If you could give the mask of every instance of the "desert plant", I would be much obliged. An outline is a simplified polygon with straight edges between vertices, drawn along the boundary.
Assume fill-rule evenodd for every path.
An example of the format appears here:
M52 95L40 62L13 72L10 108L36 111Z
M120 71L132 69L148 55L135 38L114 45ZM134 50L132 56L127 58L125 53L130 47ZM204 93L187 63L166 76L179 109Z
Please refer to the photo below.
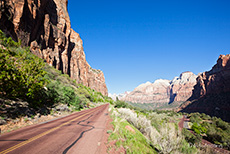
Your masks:
M191 132L184 128L182 130L182 134L185 138L185 139L189 144L194 145L199 145L199 144L201 140L201 136L197 134L198 135L193 135Z
M177 130L174 124L160 123L158 127L158 130L154 127L151 125L151 120L149 120L145 117L147 116L141 115L137 116L137 114L133 111L129 109L121 108L118 109L119 115L119 116L125 119L130 123L135 126L138 130L148 138L157 149L161 151L161 153L173 153L180 152L182 148L180 145L183 140L183 138L181 134L178 129Z

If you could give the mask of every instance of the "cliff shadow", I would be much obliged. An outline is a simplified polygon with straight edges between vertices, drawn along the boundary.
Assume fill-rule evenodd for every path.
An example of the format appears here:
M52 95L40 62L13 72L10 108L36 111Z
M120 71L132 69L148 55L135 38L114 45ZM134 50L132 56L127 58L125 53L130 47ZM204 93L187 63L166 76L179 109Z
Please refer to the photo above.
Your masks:
M225 121L230 122L230 92L225 92L227 93L222 93L216 94L206 95L198 99L196 99L192 100L192 103L188 105L179 112L182 112L191 113L196 112L203 113L207 114L211 116L215 116L220 118Z
M174 102L175 98L177 95L175 92L174 94L171 87L170 91L170 95L169 102L168 104L172 104Z
M68 64L67 73L71 78L71 68L70 64L72 55L72 52L75 46L75 43L74 43L70 41L69 43L68 50L67 49L68 55L67 53L68 57ZM72 40L70 38L70 34L69 36L69 40Z
M0 28L6 35L6 37L13 37L11 38L15 41L19 41L18 40L17 36L14 30L13 17L14 16L13 12L13 8L9 3L9 1L4 0L0 0Z
M41 50L45 49L48 47L52 48L53 49L55 41L54 36L54 31L52 27L53 26L57 26L58 22L58 19L57 6L53 0L48 0L50 1L41 1L44 3L41 3L41 8L40 10L36 10L36 13L37 15L35 19L33 29L31 32L30 39L30 43L35 40L37 41L37 42L40 46ZM46 31L46 26L50 30L48 46L47 45L44 39ZM45 26L46 15L48 15L50 20L49 21L48 25L46 25Z

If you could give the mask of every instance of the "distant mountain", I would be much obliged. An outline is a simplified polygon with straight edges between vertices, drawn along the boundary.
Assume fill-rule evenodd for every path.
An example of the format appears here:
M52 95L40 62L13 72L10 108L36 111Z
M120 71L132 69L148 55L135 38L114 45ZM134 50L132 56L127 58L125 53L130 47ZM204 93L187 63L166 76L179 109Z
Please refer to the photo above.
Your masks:
M116 101L118 97L119 100L122 100L126 95L130 93L131 92L127 91L125 92L120 94L112 93L114 94L109 93L108 96L110 97L115 101Z
M226 121L230 121L230 54L226 55L220 55L217 61L217 62L210 71L202 73L197 78L197 83L194 87L194 89L192 95L187 102L184 103L180 106L179 111L187 112L191 113L192 112L199 112L219 117Z
M189 98L191 97L192 93L193 87L196 83L196 78L197 76L191 72L184 72L178 77L176 77L172 80L159 79L152 83L151 82L147 82L138 86L134 90L124 97L121 99L127 102L138 103L158 103L159 105L160 106L164 104L168 104L174 102L181 102L185 101Z

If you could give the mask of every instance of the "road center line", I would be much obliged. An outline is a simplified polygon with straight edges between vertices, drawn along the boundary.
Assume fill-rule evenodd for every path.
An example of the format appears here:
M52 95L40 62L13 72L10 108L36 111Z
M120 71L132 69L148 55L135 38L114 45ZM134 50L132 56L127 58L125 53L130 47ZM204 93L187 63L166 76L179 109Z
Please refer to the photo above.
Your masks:
M74 121L86 115L90 114L94 111L95 113L95 110L94 110L90 112L82 115L78 117L67 122L60 125L45 132L31 138L26 141L20 143L15 145L16 146L13 146L1 152L0 153L1 154L5 154L10 152L20 147L22 147L22 146L27 144L37 139L42 137L43 136L48 134L60 128L61 127L70 123L73 121Z

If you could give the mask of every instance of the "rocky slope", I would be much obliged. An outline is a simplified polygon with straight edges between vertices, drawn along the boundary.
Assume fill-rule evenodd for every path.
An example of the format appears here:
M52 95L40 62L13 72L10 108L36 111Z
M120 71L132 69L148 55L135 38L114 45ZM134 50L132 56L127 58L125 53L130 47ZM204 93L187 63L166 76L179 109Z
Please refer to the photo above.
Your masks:
M200 74L197 78L197 83L194 87L193 93L190 99L186 102L180 106L179 110L183 111L184 112L199 112L208 114L214 116L221 117L223 120L230 121L230 67L230 54L226 55L220 55L217 61L217 62L210 71Z
M122 100L129 102L136 103L163 103L161 104L176 102L180 102L185 101L191 96L193 87L196 83L196 78L197 76L191 72L185 72L180 75L180 77L175 77L172 81L168 80L164 80L162 79L157 80L153 83L148 82L140 85L137 87L130 93L124 98Z
M82 41L78 33L75 32L71 27L70 21L67 9L68 0L12 0L10 1L4 0L0 2L0 28L6 35L12 37L15 41L21 40L23 46L30 46L31 51L38 56L43 59L48 63L58 69L67 74L78 83L82 83L84 85L101 92L104 96L108 94L103 72L99 70L92 69L85 59L85 55L83 49Z

